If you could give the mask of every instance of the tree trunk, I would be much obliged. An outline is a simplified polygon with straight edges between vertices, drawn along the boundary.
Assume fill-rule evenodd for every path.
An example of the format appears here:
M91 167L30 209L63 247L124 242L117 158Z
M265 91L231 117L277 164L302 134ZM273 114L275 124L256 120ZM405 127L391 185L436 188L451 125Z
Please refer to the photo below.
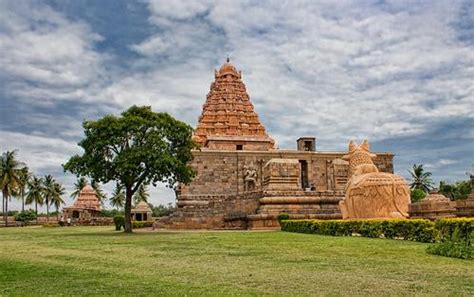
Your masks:
M21 194L22 200L22 212L26 211L25 210L25 202L23 190Z
M35 201L35 208L36 218L36 222L37 226L39 224L38 215L38 204L36 198Z
M47 198L46 200L47 214L47 220L49 223L49 202Z
M124 217L125 225L124 227L125 233L132 233L131 212L131 203L133 194L132 191L131 186L126 186L126 196L124 212Z
M5 227L8 227L8 194L5 196L4 194L5 200L5 206L4 217Z

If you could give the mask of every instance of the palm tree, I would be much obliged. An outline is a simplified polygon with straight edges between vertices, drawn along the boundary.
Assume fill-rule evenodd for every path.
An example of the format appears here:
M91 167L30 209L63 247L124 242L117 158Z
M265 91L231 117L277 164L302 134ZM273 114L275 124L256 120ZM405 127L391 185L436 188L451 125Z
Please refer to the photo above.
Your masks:
M19 172L19 178L20 182L18 186L17 192L15 196L21 199L22 203L22 212L26 211L25 210L25 202L26 188L27 190L28 183L31 177L31 173L29 171L28 167L24 166L26 167L21 168Z
M110 202L112 206L117 208L119 210L124 207L125 201L125 195L123 187L119 184L117 184L115 188L111 198L110 197Z
M103 191L101 186L100 183L99 183L94 180L92 180L91 185L94 190L95 190L96 194L97 197L101 204L103 205L107 198L107 196L104 191Z
M55 196L55 192L56 190L55 185L56 183L54 179L51 175L46 175L43 180L44 198L44 202L46 206L47 212L47 219L49 222L49 206L51 205L53 197Z
M56 182L54 184L54 192L52 197L50 203L55 206L57 219L59 222L59 209L61 205L65 203L62 197L65 193L65 188L60 184Z
M7 151L1 156L0 161L0 186L2 190L3 202L3 210L5 226L8 226L8 201L10 198L11 194L17 190L20 183L19 173L22 166L22 163L16 160L16 151Z
M426 192L429 192L432 188L433 183L432 182L431 178L430 178L432 174L431 172L425 172L422 164L418 165L414 164L412 168L412 170L408 170L412 177L412 181L410 184L410 188L413 189L420 189Z
M76 182L74 185L74 190L71 194L70 197L74 199L78 197L80 195L80 191L88 184L87 179L84 177L80 177Z
M28 186L28 191L26 195L26 204L30 204L35 203L36 221L38 225L38 204L43 206L44 201L43 196L44 190L43 186L43 182L42 178L34 177L29 181Z
M143 184L141 184L139 188L135 194L133 198L134 198L134 202L136 206L139 202L143 201L147 203L148 203L148 199L150 196L148 192L147 186Z

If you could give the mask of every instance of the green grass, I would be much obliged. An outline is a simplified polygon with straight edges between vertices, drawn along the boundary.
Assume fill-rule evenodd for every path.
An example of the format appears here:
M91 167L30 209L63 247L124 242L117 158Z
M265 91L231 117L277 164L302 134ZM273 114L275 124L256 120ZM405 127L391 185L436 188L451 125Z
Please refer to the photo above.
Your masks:
M170 232L140 233L129 235L113 231L113 227L88 227L50 228L33 227L0 229L0 295L42 296L47 295L134 295L138 296L175 295L201 296L206 295L328 295L332 296L349 295L405 296L410 295L468 295L474 293L474 261L463 260L430 255L425 252L427 244L393 240L345 237L332 237L280 232Z

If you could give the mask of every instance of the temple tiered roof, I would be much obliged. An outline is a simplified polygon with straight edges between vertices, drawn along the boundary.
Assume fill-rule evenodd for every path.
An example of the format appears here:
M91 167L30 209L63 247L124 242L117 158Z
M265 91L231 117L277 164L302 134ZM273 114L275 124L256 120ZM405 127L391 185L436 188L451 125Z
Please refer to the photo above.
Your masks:
M79 196L74 203L73 206L68 208L69 209L80 209L84 210L101 211L101 205L95 191L90 185L86 185L80 192Z
M215 80L211 85L206 101L196 129L194 135L194 140L204 148L232 150L238 149L251 150L269 150L274 148L274 140L268 136L256 113L247 93L245 85L241 79L241 73L227 60L215 74Z

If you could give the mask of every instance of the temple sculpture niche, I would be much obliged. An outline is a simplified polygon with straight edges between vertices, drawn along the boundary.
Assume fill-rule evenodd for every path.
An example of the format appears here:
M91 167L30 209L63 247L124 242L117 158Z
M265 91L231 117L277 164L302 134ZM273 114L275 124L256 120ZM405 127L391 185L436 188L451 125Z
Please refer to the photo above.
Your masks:
M300 137L296 144L297 149L285 150L276 148L274 140L269 136L255 111L242 79L242 74L228 60L215 74L215 79L211 86L194 134L194 139L201 147L193 152L194 158L190 165L197 172L194 180L188 185L181 185L177 192L177 212L156 222L154 227L161 228L217 229L222 228L267 228L278 227L277 216L281 213L288 213L290 218L301 219L307 218L328 219L338 219L342 218L339 202L344 198L346 185L348 181L349 163L342 159L346 152L318 151L316 137ZM393 153L377 152L373 162L380 172L393 173Z

